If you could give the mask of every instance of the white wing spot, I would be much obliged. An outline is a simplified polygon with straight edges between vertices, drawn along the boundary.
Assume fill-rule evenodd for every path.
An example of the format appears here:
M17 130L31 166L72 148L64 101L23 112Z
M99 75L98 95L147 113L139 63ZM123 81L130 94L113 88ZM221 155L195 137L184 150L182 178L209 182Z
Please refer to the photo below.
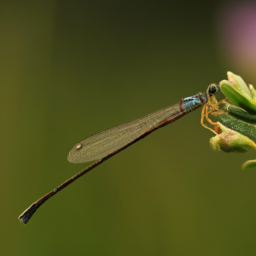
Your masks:
M78 144L76 147L77 151L78 150L82 148L82 144Z

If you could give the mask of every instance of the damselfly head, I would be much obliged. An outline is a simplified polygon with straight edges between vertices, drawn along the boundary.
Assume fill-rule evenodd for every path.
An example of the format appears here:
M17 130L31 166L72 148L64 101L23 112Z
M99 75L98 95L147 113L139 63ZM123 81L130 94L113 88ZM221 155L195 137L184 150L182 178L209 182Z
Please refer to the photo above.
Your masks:
M210 84L208 87L207 92L206 92L208 97L210 97L217 93L220 89L219 85L215 84Z

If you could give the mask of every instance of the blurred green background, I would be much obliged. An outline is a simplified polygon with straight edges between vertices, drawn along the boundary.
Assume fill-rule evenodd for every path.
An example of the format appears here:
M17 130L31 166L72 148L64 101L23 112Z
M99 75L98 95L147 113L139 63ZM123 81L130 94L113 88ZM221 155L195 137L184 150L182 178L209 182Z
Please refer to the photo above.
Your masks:
M137 255L208 255L255 255L256 203L256 171L242 172L240 166L246 160L255 158L255 152L244 154L229 154L211 151L208 140L214 135L200 126L200 110L195 111L178 121L156 132L112 158L52 198L36 212L26 227L16 219L30 204L85 167L87 164L70 164L66 159L69 150L79 141L99 131L130 121L177 102L182 98L205 91L208 85L226 78L226 72L230 70L244 77L247 82L256 85L256 39L252 36L256 29L256 6L247 2L205 1L53 1L24 1L0 1L0 22L1 150L0 200L1 204L0 255L120 255L124 256ZM246 42L255 42L250 47ZM241 11L247 15L237 15ZM231 19L243 19L236 22Z

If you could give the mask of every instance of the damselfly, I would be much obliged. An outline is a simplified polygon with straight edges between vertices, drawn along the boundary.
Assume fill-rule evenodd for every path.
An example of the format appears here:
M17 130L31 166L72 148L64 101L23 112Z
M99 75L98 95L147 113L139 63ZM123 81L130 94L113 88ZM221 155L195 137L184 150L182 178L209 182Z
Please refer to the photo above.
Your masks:
M47 194L35 202L19 216L19 220L26 224L38 208L51 197L71 183L106 160L129 146L145 137L154 131L168 124L173 122L192 111L202 106L210 105L211 98L215 93L219 91L219 86L215 84L212 84L208 86L206 93L199 93L196 95L182 99L178 104L168 107L162 109L146 116L128 123L109 129L91 136L83 140L74 146L69 153L68 160L73 163L83 163L98 160L86 168L69 179ZM203 119L204 115L208 115L204 113L204 109L206 112L208 108L204 108L202 112L201 124L207 128L203 123Z

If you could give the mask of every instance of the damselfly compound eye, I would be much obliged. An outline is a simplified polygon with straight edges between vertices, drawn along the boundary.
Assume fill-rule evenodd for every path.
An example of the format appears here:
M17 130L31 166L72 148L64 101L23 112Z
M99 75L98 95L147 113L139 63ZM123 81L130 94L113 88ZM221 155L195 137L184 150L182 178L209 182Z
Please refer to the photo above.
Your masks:
M209 84L208 90L208 94L210 97L219 91L219 87L215 84L211 84L210 86Z

